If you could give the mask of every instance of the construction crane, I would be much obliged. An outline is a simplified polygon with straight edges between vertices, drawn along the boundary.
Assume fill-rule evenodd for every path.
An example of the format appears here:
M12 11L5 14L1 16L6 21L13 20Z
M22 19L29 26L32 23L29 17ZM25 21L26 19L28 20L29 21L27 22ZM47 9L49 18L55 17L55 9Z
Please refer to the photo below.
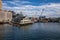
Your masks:
M45 9L42 9L42 11L40 15L40 18L45 18L45 16L43 16L43 13Z
M41 23L43 19L44 18L46 17L42 15L44 14L43 13L45 9L43 8L39 17Z
M44 9L42 9L41 15L41 17L44 11Z

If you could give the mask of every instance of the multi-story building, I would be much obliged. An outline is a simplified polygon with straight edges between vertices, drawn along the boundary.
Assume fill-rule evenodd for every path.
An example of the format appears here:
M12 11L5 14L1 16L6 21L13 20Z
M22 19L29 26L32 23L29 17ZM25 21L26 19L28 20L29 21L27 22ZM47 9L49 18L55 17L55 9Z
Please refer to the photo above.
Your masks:
M0 12L0 22L5 22L12 21L12 12L11 11L3 10L4 11Z
M0 0L0 22L5 22L12 21L12 12L11 11L3 10L2 9L2 1Z
M2 0L0 0L0 10L2 10Z

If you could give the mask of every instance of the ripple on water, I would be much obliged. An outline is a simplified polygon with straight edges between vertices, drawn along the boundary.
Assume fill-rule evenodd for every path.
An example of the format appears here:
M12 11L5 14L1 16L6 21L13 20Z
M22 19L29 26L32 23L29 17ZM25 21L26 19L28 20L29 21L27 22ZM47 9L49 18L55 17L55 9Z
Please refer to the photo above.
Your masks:
M25 26L18 26L6 24L2 25L0 25L0 40L60 40L60 23L36 23L31 25Z

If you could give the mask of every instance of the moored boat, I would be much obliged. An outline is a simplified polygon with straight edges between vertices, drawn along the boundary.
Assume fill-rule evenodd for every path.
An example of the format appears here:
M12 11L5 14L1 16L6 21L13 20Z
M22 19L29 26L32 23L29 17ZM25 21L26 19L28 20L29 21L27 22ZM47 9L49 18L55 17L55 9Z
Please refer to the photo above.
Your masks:
M22 25L28 25L34 23L30 20L32 19L30 19L26 17L27 18L25 18L22 20L21 21L19 24Z

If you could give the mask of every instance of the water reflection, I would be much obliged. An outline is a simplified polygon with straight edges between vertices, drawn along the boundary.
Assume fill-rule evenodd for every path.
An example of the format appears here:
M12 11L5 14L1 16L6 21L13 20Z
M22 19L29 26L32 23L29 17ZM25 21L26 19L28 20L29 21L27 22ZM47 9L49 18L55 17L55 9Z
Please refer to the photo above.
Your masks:
M12 34L13 31L11 27L8 27L11 25L6 24L4 25L0 25L0 39L2 40L5 39L3 40L9 39L13 39L11 38L13 33Z
M0 40L60 40L60 23L35 23L32 25L22 26L12 25L6 24L0 25Z

